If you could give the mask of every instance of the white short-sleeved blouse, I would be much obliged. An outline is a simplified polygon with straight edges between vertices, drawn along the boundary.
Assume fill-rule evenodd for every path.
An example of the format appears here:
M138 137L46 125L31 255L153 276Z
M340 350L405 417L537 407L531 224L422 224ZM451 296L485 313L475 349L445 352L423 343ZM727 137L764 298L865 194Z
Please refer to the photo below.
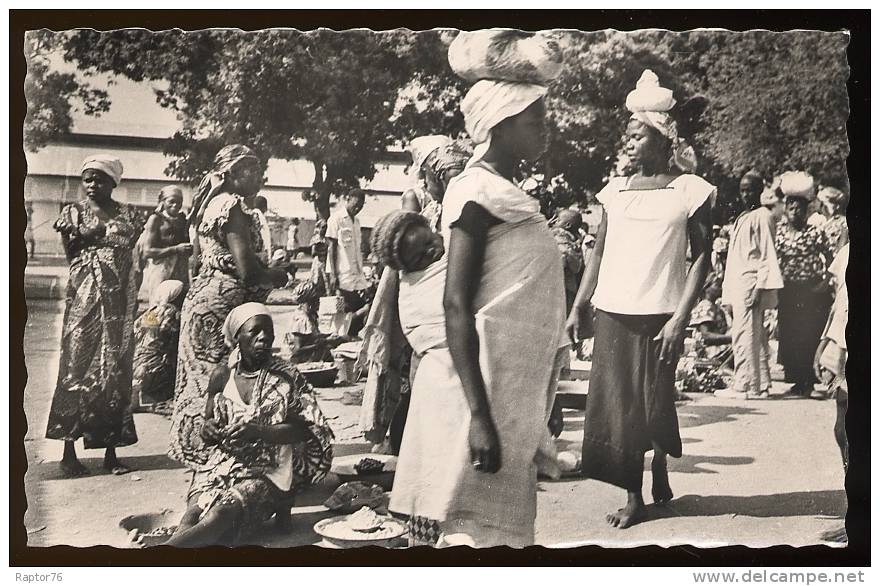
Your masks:
M715 192L715 187L696 175L686 174L675 178L665 188L647 189L628 189L629 179L625 177L614 178L595 196L603 204L607 218L607 230L597 287L592 298L593 306L607 312L633 315L670 314L674 312L683 294L686 279L687 221Z

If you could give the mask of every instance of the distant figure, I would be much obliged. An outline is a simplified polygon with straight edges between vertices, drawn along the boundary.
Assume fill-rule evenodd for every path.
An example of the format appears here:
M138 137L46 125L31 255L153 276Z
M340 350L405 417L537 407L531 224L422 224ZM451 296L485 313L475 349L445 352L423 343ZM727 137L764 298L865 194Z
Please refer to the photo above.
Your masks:
M294 260L298 252L299 244L299 231L300 219L295 217L291 221L288 227L287 232L286 244L285 246L289 260Z
M168 402L173 398L177 360L181 306L185 289L184 283L177 280L166 280L153 289L150 306L134 323L135 348L132 389L132 403L134 412L156 412L160 410L170 414Z
M143 271L143 282L140 289L139 300L145 302L150 300L156 287L166 280L174 280L182 282L186 288L189 282L188 267L188 259L193 247L189 242L185 216L181 212L183 193L179 187L171 185L162 188L159 193L158 205L147 221L142 238L139 243L142 247L141 253L146 262Z
M366 193L360 189L354 189L341 199L338 208L328 220L326 237L328 244L328 291L331 295L336 290L345 300L345 312L355 313L350 332L357 333L367 317L359 312L368 304L369 284L363 276L363 257L361 249L361 226L357 216L363 207Z
M825 187L818 192L817 197L824 205L827 216L827 220L822 227L834 253L839 252L849 241L849 235L845 212L850 197L842 191L833 187Z
M28 201L25 205L25 209L27 217L26 230L25 228L24 238L28 252L28 258L33 260L35 255L35 241L33 231L33 205Z
M268 204L267 200L264 196L256 195L254 202L255 211L260 223L260 231L262 239L263 248L258 253L258 258L268 265L270 260L271 254L273 249L272 246L271 229L266 215L268 211Z

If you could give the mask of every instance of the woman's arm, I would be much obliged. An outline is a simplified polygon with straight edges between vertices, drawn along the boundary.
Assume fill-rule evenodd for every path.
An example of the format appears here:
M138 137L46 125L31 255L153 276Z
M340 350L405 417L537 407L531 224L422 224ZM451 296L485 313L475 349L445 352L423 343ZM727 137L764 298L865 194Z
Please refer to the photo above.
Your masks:
M682 297L674 313L664 326L657 338L662 340L660 355L660 360L664 362L671 362L677 359L681 352L684 338L684 331L688 323L690 314L704 285L710 266L709 257L711 249L711 199L707 199L688 220L687 228L691 251L694 261L688 272Z
M249 220L237 206L230 209L229 218L224 231L228 247L235 261L238 273L245 285L256 285L280 287L286 284L288 279L287 273L280 269L267 269L259 261L251 244Z
M728 334L721 334L711 331L708 324L701 324L699 328L702 338L707 346L712 346L730 344L732 343L732 337Z
M192 250L192 246L187 242L175 245L165 247L161 246L160 237L160 227L158 218L152 214L147 221L144 230L147 235L144 242L143 254L147 258L161 258L178 254L189 254Z
M336 263L338 242L335 238L327 237L326 240L328 249L327 256L327 263L330 269L327 273L327 281L328 295L334 295L338 288L339 279L338 276L338 268Z
M481 274L489 225L495 220L485 209L475 203L467 203L459 221L452 229L443 305L446 317L446 331L451 357L460 379L471 416L469 439L472 461L475 468L484 472L494 473L501 468L501 448L492 417L484 380L479 363L479 341L476 328L473 304Z
M576 344L578 332L580 328L580 317L583 310L593 295L598 281L598 277L603 255L607 229L607 217L603 210L600 224L594 248L587 264L576 295L574 303L566 324L566 329L572 342Z

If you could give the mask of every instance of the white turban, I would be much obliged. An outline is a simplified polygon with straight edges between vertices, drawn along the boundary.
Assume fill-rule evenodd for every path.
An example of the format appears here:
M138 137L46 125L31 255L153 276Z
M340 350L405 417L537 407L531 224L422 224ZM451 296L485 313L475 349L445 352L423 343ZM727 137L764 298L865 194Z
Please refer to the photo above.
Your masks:
M247 321L253 317L261 315L271 316L266 306L260 303L253 302L249 302L238 306L229 313L224 323L223 328L224 337L227 344L231 347L236 346L235 338L239 330Z
M779 178L779 188L786 197L796 197L811 201L816 198L816 189L813 177L804 172L796 171L790 171L782 174Z
M117 158L107 154L95 154L87 157L82 163L81 174L89 169L101 171L110 177L114 182L115 186L118 186L121 180L123 172L123 163Z
M413 167L418 170L431 153L444 146L452 142L451 138L441 135L431 135L427 136L422 136L414 138L409 144L408 150L412 156L413 162Z
M183 282L176 280L164 280L152 292L150 301L152 305L168 304L175 300L180 295L184 288Z
M488 80L481 80L471 88L461 103L461 110L464 116L466 130L477 146L474 153L474 159L478 159L488 150L492 129L501 122L524 111L532 104L546 95L548 88L538 84Z

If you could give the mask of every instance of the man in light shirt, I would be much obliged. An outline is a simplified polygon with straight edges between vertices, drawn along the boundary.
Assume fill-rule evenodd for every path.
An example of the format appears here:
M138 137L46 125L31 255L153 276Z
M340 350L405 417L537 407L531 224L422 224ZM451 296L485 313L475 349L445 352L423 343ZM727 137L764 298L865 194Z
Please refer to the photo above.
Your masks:
M328 245L327 268L329 293L337 292L345 300L345 311L355 313L350 332L357 333L364 322L363 310L368 302L367 293L370 286L363 273L363 257L361 249L361 226L356 217L363 207L365 200L365 192L360 189L354 189L340 199L339 205L328 220L326 236Z

